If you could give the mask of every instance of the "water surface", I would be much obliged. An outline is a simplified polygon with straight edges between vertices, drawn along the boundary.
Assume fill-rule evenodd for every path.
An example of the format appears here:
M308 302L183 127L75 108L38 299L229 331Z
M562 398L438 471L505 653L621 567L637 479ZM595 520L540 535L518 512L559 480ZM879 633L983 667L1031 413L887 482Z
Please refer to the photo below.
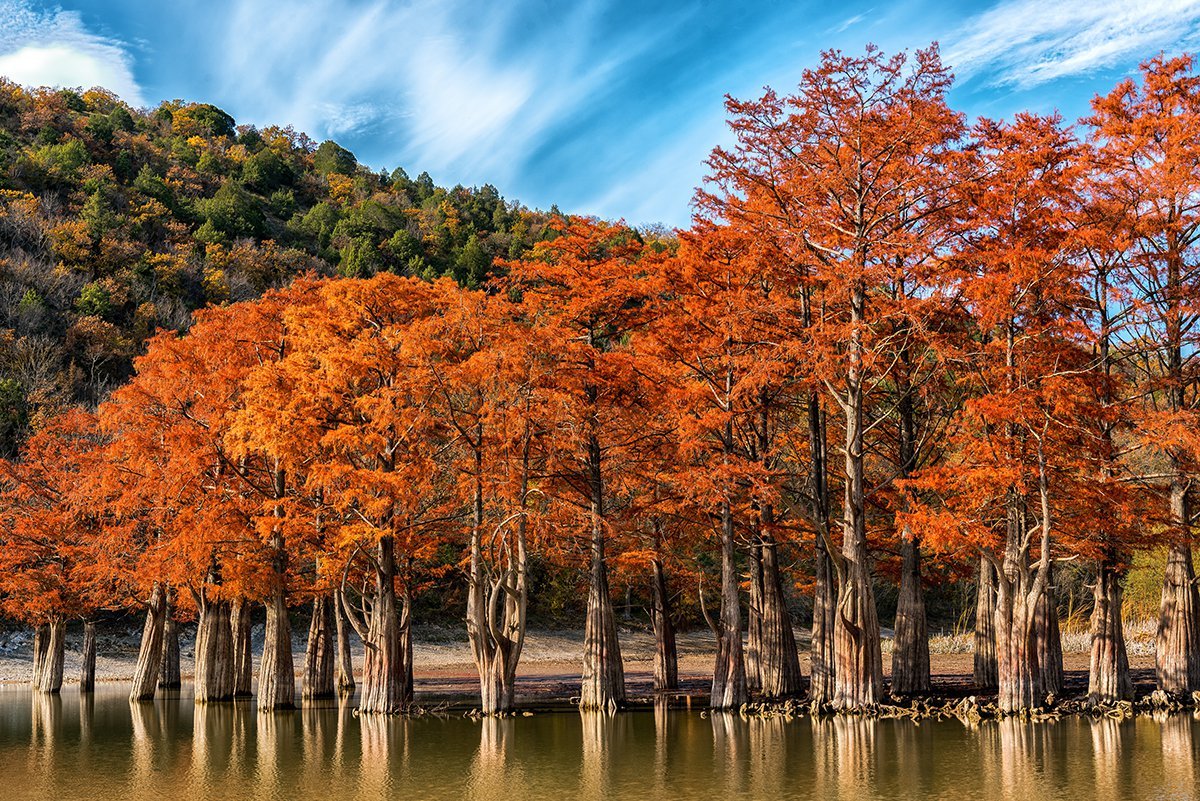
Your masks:
M61 696L38 696L23 688L0 688L0 799L280 799L503 799L507 801L566 801L573 798L656 799L724 798L729 799L1088 799L1189 799L1197 796L1200 723L1191 716L1121 721L1074 719L1045 723L994 720L970 727L956 721L922 722L844 718L784 721L705 715L692 711L639 711L608 717L565 712L480 722L462 718L380 719L355 716L352 704L336 703L287 713L261 714L250 704L195 706L187 692L151 703L129 704L126 685L102 685L92 698L67 687Z

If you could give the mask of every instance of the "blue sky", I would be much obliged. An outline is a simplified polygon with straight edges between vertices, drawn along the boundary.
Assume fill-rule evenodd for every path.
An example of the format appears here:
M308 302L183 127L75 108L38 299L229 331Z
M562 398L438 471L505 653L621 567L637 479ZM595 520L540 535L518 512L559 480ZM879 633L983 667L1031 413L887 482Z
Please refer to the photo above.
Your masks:
M714 145L727 141L722 96L756 96L765 84L786 91L827 47L857 52L872 41L888 52L924 47L936 39L958 78L951 100L968 115L1007 116L1020 109L1059 110L1071 120L1086 112L1089 99L1158 51L1196 50L1200 43L1200 0L1000 0L958 3L917 0L842 3L702 0L676 4L614 0L440 0L206 0L67 0L61 4L0 0L0 74L29 85L106 86L139 107L177 98L216 103L242 123L291 124L318 140L334 137L372 168L427 170L440 185L494 183L505 195L530 205L646 223L687 224L692 191L704 175L703 159Z

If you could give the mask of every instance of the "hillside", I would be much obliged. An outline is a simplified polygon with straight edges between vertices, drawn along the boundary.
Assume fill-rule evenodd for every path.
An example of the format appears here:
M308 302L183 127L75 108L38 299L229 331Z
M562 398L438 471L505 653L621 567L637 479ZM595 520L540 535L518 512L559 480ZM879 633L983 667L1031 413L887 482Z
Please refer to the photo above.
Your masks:
M212 105L169 102L143 113L104 91L26 90L0 78L0 455L11 455L31 424L71 404L94 405L130 375L133 359L156 328L186 329L192 311L207 304L250 299L305 272L365 276L384 271L427 277L450 275L464 285L475 286L490 274L494 259L519 257L539 238L548 215L505 200L494 187L440 189L425 172L412 179L403 169L377 174L358 164L353 154L332 141L318 143L289 127L239 126L231 116Z

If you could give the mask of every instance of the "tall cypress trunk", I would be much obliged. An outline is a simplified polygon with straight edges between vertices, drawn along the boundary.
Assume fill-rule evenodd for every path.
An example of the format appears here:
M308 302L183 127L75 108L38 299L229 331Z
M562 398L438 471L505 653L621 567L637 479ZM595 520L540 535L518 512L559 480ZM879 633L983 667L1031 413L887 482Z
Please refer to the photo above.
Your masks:
M295 674L292 650L292 638L287 606L287 555L281 522L272 532L269 543L272 571L270 592L266 601L266 622L263 651L259 671L258 708L264 711L293 708L295 697ZM272 474L273 490L275 499L283 499L286 495L286 476L283 470L275 469ZM281 521L285 513L283 505L276 505L274 511L275 517Z
M377 548L375 571L375 589L367 626L359 632L366 650L360 711L365 714L398 714L406 709L407 678L405 674L404 645L401 638L399 614L397 609L395 588L396 568L393 537L389 535L380 538Z
M610 596L605 558L604 505L600 444L594 433L589 439L587 472L590 499L591 545L591 559L585 628L584 659L580 706L582 710L614 711L625 703L626 697L623 667L612 602Z
M180 654L179 628L178 623L174 618L174 606L170 593L168 593L165 611L163 637L163 653L161 658L158 682L158 686L163 689L179 689L182 685Z
M709 707L716 710L737 708L748 702L748 693L743 649L740 607L740 584L736 564L735 531L732 513L728 500L721 503L721 567L722 571L721 600L716 661Z
M33 685L36 692L51 694L60 692L64 673L66 621L55 616L49 623L39 627L35 637L35 673Z
M995 614L997 605L998 587L995 569L988 558L981 556L978 573L974 638L974 683L976 688L984 691L995 690L998 686L998 668L996 644Z
M1200 690L1200 633L1197 629L1197 611L1198 605L1196 578L1190 545L1175 542L1169 547L1163 585L1156 642L1156 671L1158 688L1170 694L1183 694Z
M927 694L931 687L926 609L921 574L921 555L919 538L905 525L900 532L902 562L893 647L891 690L894 695L909 696ZM900 479L907 479L916 471L918 464L916 411L907 375L903 375L899 383L901 394L898 404L899 430L899 444L898 461ZM910 369L907 348L902 355L903 369ZM900 291L905 291L901 282Z
M470 540L470 567L466 618L468 634L480 682L480 697L483 714L490 716L510 712L514 707L516 671L523 647L526 629L527 583L526 519L525 510L529 471L529 448L526 440L523 466L520 511L500 523L490 549L490 561L485 560L483 549L484 508L483 503L483 470L481 444L477 444L475 455L476 483L474 496ZM476 443L482 443L482 424L476 430ZM510 524L515 518L515 532L510 533Z
M921 585L920 565L921 561L920 544L907 531L902 534L901 550L902 554L901 577L895 625L895 639L892 660L891 692L896 695L907 696L928 694L931 689L929 649L924 596Z
M664 569L660 559L654 558L651 562L652 621L655 639L654 678L654 691L666 691L678 689L678 664L676 638L671 605Z
M1091 640L1088 698L1090 704L1109 704L1134 698L1123 629L1121 576L1114 564L1114 560L1107 555L1099 564L1093 595L1094 602L1091 617Z
M153 699L155 692L161 662L166 600L164 590L161 584L156 582L153 586L147 606L147 610L139 652L130 693L130 700L137 701Z
M762 657L764 582L762 558L762 546L756 534L750 548L748 563L749 573L749 595L747 609L745 660L746 683L748 692L755 695L762 689Z
M233 642L233 690L235 698L251 697L252 693L253 666L251 633L253 604L243 597L238 596L231 602L230 609L231 630Z
M34 628L33 655L33 667L30 681L30 685L36 690L41 685L46 662L46 657L49 640L49 628L47 624L37 624Z
M1009 496L1006 545L1002 570L998 574L998 591L996 611L994 615L998 663L998 707L1005 714L1024 712L1038 707L1046 695L1038 657L1037 606L1046 589L1050 572L1048 501L1045 470L1042 464L1041 487L1043 514L1041 533L1041 555L1035 570L1029 563L1030 545L1024 500L1014 487Z
M760 671L761 675L760 694L766 700L783 700L801 697L805 690L792 623L779 564L778 545L770 534L764 534L761 541L762 577L762 592ZM766 520L772 520L769 506L761 512Z
M80 675L80 693L87 693L93 692L95 687L95 676L97 640L96 624L92 619L84 620L84 637Z
M842 568L839 572L839 586L834 635L836 664L834 704L841 709L870 709L878 704L883 693L882 648L865 527L864 424L864 398L862 380L862 335L859 329L865 310L865 290L860 283L852 291L851 303L852 329L847 350L846 394L843 400L845 416L844 480Z
M195 703L225 702L233 699L233 659L232 636L228 602L211 599L203 588L198 595L198 617L195 650L194 696Z
M356 687L354 675L353 658L350 642L350 626L346 618L346 612L343 607L340 593L334 593L334 600L337 643L337 688L339 696L353 695Z
M310 626L308 633L303 672L302 698L306 700L332 698L335 694L334 680L336 649L334 634L334 601L330 594L323 594L314 598Z
M291 631L284 591L282 587L275 587L265 602L266 618L263 651L259 667L258 708L263 711L294 708L295 681Z
M833 636L836 605L835 568L826 542L830 527L830 504L826 466L826 425L818 397L815 393L810 396L808 407L809 416L811 517L816 533L815 541L813 617L810 647L810 698L816 703L832 703L835 693L835 669L836 661Z
M1053 583L1053 571L1052 566L1048 568L1047 587L1038 600L1035 609L1035 627L1038 667L1041 674L1041 684L1043 693L1059 696L1062 694L1064 677L1062 644L1056 594Z

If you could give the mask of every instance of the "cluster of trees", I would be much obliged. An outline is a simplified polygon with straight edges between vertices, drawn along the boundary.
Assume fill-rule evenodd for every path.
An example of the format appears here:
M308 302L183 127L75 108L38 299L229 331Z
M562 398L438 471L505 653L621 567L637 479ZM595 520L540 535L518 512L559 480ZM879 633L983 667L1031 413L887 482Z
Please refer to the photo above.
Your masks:
M367 277L381 271L432 278L449 274L465 286L477 286L491 276L494 259L519 257L538 239L548 216L504 200L494 188L437 188L426 172L412 180L403 169L377 174L358 164L353 154L329 140L319 144L289 128L241 126L213 105L166 102L149 111L134 110L106 91L26 90L0 78L0 332L0 455L12 456L28 429L75 403L93 406L130 376L132 360L157 328L185 330L192 311L205 305L247 300L305 273Z
M189 334L156 334L130 380L93 414L78 409L47 421L5 471L0 582L6 611L37 624L36 679L44 690L60 684L64 620L117 605L148 607L133 697L146 698L178 652L171 620L197 616L196 700L223 700L249 691L248 604L263 603L268 618L257 699L264 710L295 703L288 605L312 604L302 694L314 698L351 685L349 629L366 644L361 711L391 714L411 703L413 599L455 570L467 577L466 619L486 713L508 711L525 631L531 551L588 566L581 707L614 710L626 696L609 569L641 572L651 586L657 689L677 684L672 588L716 578L714 709L803 696L840 709L871 709L885 697L875 562L895 553L899 586L890 692L918 696L931 691L922 563L930 552L977 572L976 679L1006 713L1033 709L1063 689L1054 564L1083 561L1095 572L1089 699L1106 704L1132 697L1122 624L1122 577L1137 551L1167 548L1156 653L1159 690L1177 696L1200 691L1200 627L1191 546L1198 445L1200 278L1200 80L1189 57L1155 59L1102 98L1076 131L1052 115L969 123L945 101L951 79L933 49L888 58L873 47L859 57L829 52L792 95L728 102L735 145L714 150L693 228L672 239L651 239L619 224L561 218L529 253L506 261L485 288L383 272L372 277L304 278L255 300L200 310ZM813 598L811 676L801 675L780 548L802 553Z

